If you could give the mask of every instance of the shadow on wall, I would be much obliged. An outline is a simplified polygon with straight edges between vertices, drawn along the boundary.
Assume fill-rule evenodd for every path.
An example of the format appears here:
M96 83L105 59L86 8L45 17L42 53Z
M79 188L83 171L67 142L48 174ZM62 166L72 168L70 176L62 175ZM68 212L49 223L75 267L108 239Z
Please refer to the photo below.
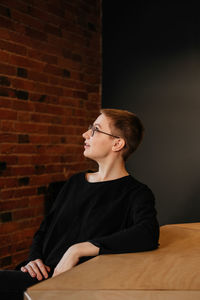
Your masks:
M131 82L131 75L125 84L115 98L115 107L119 107L136 112L144 122L145 129L145 137L143 143L127 164L128 168L135 176L149 185L155 193L157 200L157 207L161 224L172 223L190 222L199 220L198 213L200 210L199 192L195 185L198 182L200 173L200 162L199 158L200 148L200 140L199 136L200 122L200 105L199 100L200 92L200 88L198 80L195 61L190 60L190 64L188 66L188 59L191 56L185 56L185 63L182 57L182 63L173 61L170 65L160 63L160 68L149 73L146 68L139 71L144 74ZM105 103L109 106L113 106L113 103Z

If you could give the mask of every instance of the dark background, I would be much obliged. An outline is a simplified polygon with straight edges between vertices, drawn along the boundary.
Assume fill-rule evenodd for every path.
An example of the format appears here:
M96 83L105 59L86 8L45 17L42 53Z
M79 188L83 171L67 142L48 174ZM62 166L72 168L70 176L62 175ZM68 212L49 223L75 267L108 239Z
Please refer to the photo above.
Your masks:
M190 1L181 2L175 1L137 1L123 1L103 0L103 75L102 106L125 109L135 112L143 121L145 128L145 137L141 146L127 163L127 168L135 177L148 185L154 192L157 202L158 217L161 225L171 223L194 222L199 221L200 203L200 79L200 20L198 7Z

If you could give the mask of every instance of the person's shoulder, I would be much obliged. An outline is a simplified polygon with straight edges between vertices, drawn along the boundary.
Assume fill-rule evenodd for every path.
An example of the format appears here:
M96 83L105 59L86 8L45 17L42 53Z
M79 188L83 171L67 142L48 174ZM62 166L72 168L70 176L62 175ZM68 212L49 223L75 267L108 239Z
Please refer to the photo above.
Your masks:
M154 195L150 187L146 184L137 179L133 176L131 174L130 179L130 187L133 193L138 195L145 194L154 197Z
M84 170L82 171L81 171L74 173L69 176L68 181L70 183L75 183L84 181L86 173L89 172L93 172L89 170Z

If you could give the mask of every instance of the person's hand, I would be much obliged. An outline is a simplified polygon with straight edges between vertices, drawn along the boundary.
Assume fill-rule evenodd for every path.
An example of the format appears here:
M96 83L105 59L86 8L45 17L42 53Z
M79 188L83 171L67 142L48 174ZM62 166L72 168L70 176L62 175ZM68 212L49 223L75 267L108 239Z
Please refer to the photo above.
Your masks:
M54 272L52 277L54 277L65 271L69 270L75 266L78 262L79 260L79 256L76 245L74 245L69 248L68 249L63 256L59 262L54 270Z
M31 261L26 265L20 268L22 272L28 272L32 278L37 277L37 278L39 281L43 279L43 276L46 280L48 277L48 272L50 272L50 267L45 265L41 259L38 259Z

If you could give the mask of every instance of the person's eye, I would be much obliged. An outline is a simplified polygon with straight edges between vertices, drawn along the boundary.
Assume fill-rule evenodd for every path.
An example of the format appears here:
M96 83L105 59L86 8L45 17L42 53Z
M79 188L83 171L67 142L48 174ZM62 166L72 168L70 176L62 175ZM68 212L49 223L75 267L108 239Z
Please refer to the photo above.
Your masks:
M96 131L99 131L99 128L98 127L94 127L95 132Z

